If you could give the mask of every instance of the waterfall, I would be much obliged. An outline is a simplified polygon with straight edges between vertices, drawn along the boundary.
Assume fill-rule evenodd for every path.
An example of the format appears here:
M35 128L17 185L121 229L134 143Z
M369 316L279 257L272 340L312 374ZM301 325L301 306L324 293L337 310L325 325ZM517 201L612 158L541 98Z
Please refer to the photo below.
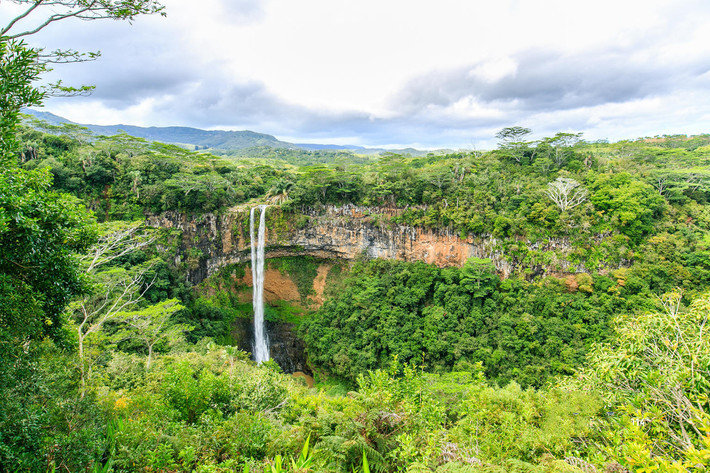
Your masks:
M265 235L265 223L266 205L261 205L257 208L261 209L258 231L258 240L255 241L254 223L256 207L250 210L251 263L253 291L254 331L254 343L253 352L254 358L257 363L261 363L269 360L268 340L266 334L264 320L263 290L264 286L264 257Z

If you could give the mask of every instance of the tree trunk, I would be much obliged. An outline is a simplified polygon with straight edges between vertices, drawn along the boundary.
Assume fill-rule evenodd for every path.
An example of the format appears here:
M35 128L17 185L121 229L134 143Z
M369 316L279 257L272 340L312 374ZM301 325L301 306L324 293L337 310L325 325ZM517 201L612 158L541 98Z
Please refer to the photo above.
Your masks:
M80 398L83 399L86 389L86 379L84 357L84 350L83 343L84 337L81 331L81 327L77 328L78 334L78 349L80 369L81 376L80 383Z
M152 359L153 345L149 343L148 348L148 356L146 362L146 371L150 370Z

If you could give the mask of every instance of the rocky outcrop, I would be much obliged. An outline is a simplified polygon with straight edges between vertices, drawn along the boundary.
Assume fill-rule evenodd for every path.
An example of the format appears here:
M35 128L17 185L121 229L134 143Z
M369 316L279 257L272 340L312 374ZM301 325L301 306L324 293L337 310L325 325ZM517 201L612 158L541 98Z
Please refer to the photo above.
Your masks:
M461 266L471 257L490 258L504 278L516 269L516 260L500 251L496 238L471 236L464 238L448 230L431 229L392 224L382 217L384 212L374 209L350 206L305 211L298 215L284 215L277 206L267 210L266 258L307 255L325 259L338 258L352 260L363 254L373 258L387 258L408 261L421 261L439 266ZM250 261L250 246L248 226L248 208L236 208L224 214L208 214L192 217L176 212L168 212L148 219L150 225L164 228L182 230L181 250L178 262L187 264L188 280L197 284L227 265ZM564 249L565 241L547 240L539 243L521 242L529 248L546 251ZM573 272L579 271L564 261L554 260L555 270L567 267ZM543 273L546 268L531 268L532 272Z

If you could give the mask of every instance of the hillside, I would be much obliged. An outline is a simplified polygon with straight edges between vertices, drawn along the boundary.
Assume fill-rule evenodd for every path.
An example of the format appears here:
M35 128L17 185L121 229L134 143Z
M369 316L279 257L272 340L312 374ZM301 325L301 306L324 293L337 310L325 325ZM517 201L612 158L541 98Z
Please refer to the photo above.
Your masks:
M288 148L297 147L290 143L283 142L270 135L248 131L231 131L205 130L188 127L144 127L128 125L113 125L107 126L88 124L78 124L49 112L26 109L24 112L52 125L71 124L83 126L96 135L112 136L122 133L152 141L158 141L167 143L191 145L201 148L210 148L226 150L235 150L253 147L266 146L277 148Z
M234 154L250 156L253 149L261 148L314 151L318 152L341 151L348 151L363 154L377 154L387 151L417 155L425 154L428 152L410 148L398 150L390 150L382 148L370 148L352 145L340 145L309 143L291 143L282 141L271 135L246 130L238 131L206 130L196 128L175 126L165 127L145 127L121 124L108 126L88 124L79 124L49 112L26 109L22 112L53 125L72 124L81 126L86 128L96 135L112 136L123 133L148 140L181 145L189 145L197 149L209 150L225 154Z

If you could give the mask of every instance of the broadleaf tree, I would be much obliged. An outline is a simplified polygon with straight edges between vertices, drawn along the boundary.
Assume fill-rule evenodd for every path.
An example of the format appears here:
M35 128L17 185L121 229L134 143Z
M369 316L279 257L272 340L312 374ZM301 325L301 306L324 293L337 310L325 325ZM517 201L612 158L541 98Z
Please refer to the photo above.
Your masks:
M138 341L145 346L147 354L146 363L146 370L150 369L155 348L160 343L174 344L184 340L184 334L194 328L186 324L176 323L171 319L174 314L184 309L177 299L170 299L141 309L120 314L116 317L124 323L123 328L117 332L115 337L117 341L133 339Z

